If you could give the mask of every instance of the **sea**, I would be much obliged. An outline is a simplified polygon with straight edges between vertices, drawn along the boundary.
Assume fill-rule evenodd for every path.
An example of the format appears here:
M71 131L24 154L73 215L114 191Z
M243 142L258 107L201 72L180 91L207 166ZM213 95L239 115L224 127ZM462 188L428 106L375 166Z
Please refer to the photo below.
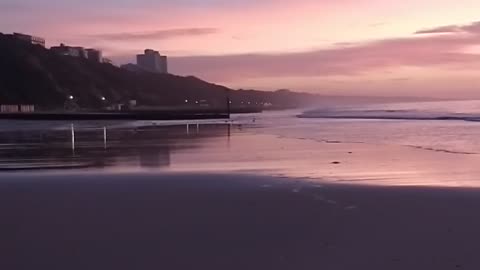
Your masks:
M266 126L269 131L283 136L308 138L318 140L408 146L416 147L429 150L471 154L480 154L480 99L471 101L444 101L372 104L357 106L333 106L322 108L316 108L300 112L292 112L294 119L290 113L283 114L287 118L282 120L282 113L276 116L265 115Z

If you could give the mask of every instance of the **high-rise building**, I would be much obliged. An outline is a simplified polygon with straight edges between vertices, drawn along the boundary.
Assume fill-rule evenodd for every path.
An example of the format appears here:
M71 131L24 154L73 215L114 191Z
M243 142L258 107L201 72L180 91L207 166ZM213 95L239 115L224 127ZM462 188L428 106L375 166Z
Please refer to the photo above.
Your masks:
M167 56L163 56L157 51L152 50L150 49L146 49L144 53L144 54L137 55L137 65L143 69L151 72L164 74L168 73L168 69Z

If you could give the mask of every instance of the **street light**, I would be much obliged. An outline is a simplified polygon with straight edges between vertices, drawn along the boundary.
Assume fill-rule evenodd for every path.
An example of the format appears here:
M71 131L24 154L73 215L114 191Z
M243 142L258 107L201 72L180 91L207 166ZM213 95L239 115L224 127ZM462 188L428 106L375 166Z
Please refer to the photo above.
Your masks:
M186 98L185 103L188 103L190 101L187 99Z
M69 100L73 100L74 98L75 97L71 95L67 98L69 98Z
M101 97L102 102L103 101L106 101L106 98L105 97Z

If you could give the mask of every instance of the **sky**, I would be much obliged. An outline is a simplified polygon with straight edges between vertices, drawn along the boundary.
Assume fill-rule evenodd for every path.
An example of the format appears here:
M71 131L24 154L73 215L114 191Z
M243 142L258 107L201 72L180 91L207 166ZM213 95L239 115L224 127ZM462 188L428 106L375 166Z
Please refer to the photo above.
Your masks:
M48 0L0 0L0 33L20 32L38 35L47 39L47 47L65 43L71 45L99 48L118 65L135 61L134 56L148 47L169 56L169 72L180 75L193 75L212 82L235 88L270 90L285 88L329 95L414 96L446 98L480 98L480 1L475 0L276 0Z

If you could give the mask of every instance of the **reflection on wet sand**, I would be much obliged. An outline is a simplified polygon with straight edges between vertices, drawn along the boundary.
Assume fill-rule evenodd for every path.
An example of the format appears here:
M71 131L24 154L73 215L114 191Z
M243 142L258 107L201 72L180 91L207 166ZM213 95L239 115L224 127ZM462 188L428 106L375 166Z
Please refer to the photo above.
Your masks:
M17 170L46 169L56 170L79 169L74 173L96 172L100 171L120 174L133 172L220 173L237 173L276 176L326 182L384 185L412 185L480 187L479 155L456 152L442 152L406 146L368 143L350 143L341 141L288 137L268 133L272 128L265 128L260 125L231 125L227 123L198 125L194 123L189 125L165 126L151 124L127 128L109 128L75 125L73 137L69 125L61 129L35 129L0 132L0 170Z
M231 124L202 125L196 124L192 125L164 126L151 126L136 128L121 129L95 128L76 128L72 125L71 130L52 130L4 131L0 132L0 170L50 169L92 168L103 168L115 166L137 166L147 168L156 168L167 167L171 165L171 153L178 150L193 149L199 147L201 141L208 138L229 137L231 132Z

